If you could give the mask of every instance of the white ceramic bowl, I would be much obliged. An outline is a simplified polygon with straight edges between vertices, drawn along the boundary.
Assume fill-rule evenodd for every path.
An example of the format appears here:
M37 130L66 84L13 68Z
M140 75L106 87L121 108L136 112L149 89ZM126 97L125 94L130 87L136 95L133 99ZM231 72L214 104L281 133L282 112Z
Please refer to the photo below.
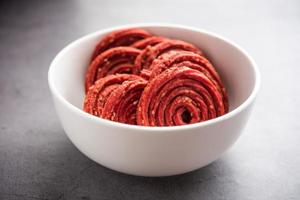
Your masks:
M207 165L221 156L236 141L247 121L255 98L259 89L260 81L259 73L256 64L244 50L232 42L218 35L199 29L175 25L153 24L140 24L112 28L98 31L77 40L66 47L57 55L51 64L48 75L48 79L55 106L62 125L69 138L80 151L91 159L104 166L117 171L129 174L145 176L165 176L179 174L191 171ZM154 34L185 40L198 46L206 53L217 69L225 83L229 93L230 113L208 121L195 124L175 127L146 127L123 124L106 120L90 115L82 110L84 95L84 82L85 72L96 43L106 34L114 30L128 27L139 27L147 30Z

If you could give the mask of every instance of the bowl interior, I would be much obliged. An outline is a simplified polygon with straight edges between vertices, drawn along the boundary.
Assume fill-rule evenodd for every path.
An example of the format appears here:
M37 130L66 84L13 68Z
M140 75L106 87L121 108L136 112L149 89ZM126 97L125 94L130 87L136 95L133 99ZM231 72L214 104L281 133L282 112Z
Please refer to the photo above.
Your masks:
M253 90L255 85L255 72L250 59L238 48L232 44L214 35L187 28L160 26L143 26L143 28L154 34L184 40L192 43L199 47L207 56L216 68L225 84L228 91L229 97L230 111L236 108L244 102L249 97ZM85 73L95 46L99 39L112 30L108 30L106 31L101 31L87 36L76 41L65 48L56 58L53 62L49 74L50 81L52 85L68 102L82 110L84 95L84 83Z

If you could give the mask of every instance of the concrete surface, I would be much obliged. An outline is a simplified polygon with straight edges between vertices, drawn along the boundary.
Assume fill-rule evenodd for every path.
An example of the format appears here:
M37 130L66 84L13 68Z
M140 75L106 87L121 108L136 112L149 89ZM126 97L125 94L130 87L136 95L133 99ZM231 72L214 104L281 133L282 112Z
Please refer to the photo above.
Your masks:
M58 0L54 1L1 1L0 6L0 200L56 200L60 199L79 200L106 199L183 199L187 200L198 199L262 200L300 199L300 127L299 116L300 98L299 69L300 57L300 1L296 0L286 1L282 0L268 1L195 1L186 0L160 1L125 1L119 0L101 1ZM129 176L112 171L93 162L80 153L71 143L64 133L55 113L47 85L47 72L49 64L58 51L71 41L86 34L108 26L138 22L166 22L183 24L207 29L221 34L235 41L248 50L257 62L262 72L262 87L252 117L239 141L221 159L202 169L184 175L162 178L146 178Z

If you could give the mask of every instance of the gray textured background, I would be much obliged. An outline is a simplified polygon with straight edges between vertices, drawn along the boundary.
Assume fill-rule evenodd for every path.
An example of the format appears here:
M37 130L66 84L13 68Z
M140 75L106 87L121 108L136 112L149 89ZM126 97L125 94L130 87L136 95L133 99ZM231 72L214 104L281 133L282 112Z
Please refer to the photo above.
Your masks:
M110 1L61 0L57 1L1 1L0 6L0 199L37 200L71 199L73 200L110 199L226 199L235 200L246 199L300 199L300 140L299 127L300 87L299 83L300 65L300 1L287 1L283 0L271 1L192 1L188 0L152 1L141 0L135 1L110 0ZM88 33L110 26L137 22L163 22L178 23L207 29L221 34L235 41L248 50L257 62L262 73L262 87L252 117L239 141L220 159L207 167L184 175L162 178L146 178L129 176L109 170L89 160L72 145L62 130L52 104L47 84L47 73L48 67L55 54L68 43Z

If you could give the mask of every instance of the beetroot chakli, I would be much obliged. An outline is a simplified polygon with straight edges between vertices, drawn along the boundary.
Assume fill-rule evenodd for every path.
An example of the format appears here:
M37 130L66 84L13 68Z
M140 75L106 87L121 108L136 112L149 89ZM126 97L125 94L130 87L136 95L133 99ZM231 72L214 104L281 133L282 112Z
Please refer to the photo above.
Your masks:
M98 42L96 46L86 73L85 86L86 94L83 107L84 111L96 116L106 119L127 124L147 126L176 126L197 123L218 117L227 113L229 109L228 96L224 85L220 76L213 65L200 49L194 45L188 42L154 35L145 30L137 28L118 30L108 34Z

